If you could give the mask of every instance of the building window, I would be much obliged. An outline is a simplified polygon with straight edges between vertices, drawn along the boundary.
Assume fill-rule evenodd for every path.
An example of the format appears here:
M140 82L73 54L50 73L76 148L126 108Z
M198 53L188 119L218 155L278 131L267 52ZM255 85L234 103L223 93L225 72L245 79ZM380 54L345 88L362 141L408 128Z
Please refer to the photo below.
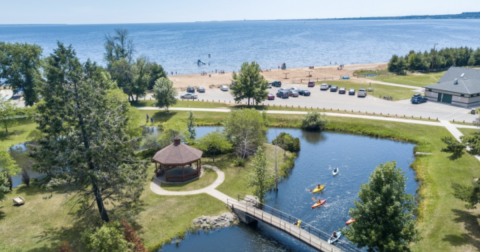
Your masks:
M464 97L464 94L461 94L461 97Z

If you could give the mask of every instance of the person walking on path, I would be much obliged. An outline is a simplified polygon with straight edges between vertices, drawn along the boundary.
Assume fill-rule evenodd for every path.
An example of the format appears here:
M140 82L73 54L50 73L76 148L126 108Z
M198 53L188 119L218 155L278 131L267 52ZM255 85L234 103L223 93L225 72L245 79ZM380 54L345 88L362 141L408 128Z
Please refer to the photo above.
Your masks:
M149 117L148 113L147 112L146 119L147 124L148 123Z
M152 124L153 124L154 119L153 118L152 116L150 119Z

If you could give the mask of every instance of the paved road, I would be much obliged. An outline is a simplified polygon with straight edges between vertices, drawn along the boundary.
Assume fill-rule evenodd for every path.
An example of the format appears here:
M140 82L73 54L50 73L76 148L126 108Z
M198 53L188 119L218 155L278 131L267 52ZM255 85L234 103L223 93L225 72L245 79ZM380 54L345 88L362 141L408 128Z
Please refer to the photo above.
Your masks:
M369 95L365 98L357 98L356 96L342 95L327 91L320 91L318 87L308 89L313 93L308 97L299 96L295 98L283 99L276 98L274 101L265 101L264 104L274 105L310 107L322 109L324 108L328 109L366 112L370 113L387 114L411 117L412 116L416 117L433 118L441 120L473 122L477 116L469 114L470 110L445 104L434 102L429 102L422 104L411 104L409 100L394 101L388 101ZM228 92L224 92L218 89L207 89L206 93L197 93L199 100L217 101L235 103L232 95ZM297 87L303 89L307 88L305 84L283 84L284 88ZM278 88L273 88L269 91L274 94L277 92ZM147 95L146 100L151 99L151 95ZM412 88L412 95L416 92Z

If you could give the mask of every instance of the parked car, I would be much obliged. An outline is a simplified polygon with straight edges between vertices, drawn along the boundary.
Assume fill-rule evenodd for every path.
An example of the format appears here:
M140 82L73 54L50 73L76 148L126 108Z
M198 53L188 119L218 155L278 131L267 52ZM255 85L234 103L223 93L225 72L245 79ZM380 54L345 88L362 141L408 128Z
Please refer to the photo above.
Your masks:
M288 89L290 90L297 91L298 93L299 89L300 88L291 87L293 88Z
M289 98L289 96L288 91L284 90L279 90L276 94L277 97L282 98Z
M205 93L205 88L203 87L197 87L197 91L200 93Z
M196 94L188 93L183 95L182 94L181 99L198 99L197 95Z
M411 103L413 104L417 104L427 102L427 98L423 96L420 94L415 94L411 99Z
M320 90L323 90L324 91L329 89L330 87L330 85L326 83L323 83L322 85L321 83Z
M346 89L342 87L340 88L339 89L338 93L341 94L345 94L346 93Z
M308 96L310 96L311 92L310 94L310 91L306 90L301 90L297 93L299 93L299 95Z
M359 89L357 95L357 97L366 97L367 95L367 91L364 89Z
M355 91L356 93L355 89L349 89L349 90L348 94L351 95L355 95Z
M281 81L274 81L270 84L274 87L281 87L282 84Z
M229 89L227 85L222 85L220 89L223 91L228 91Z
M272 88L272 84L270 82L268 85L268 88L272 89L270 88Z
M187 91L186 89L187 93L195 93L195 88L191 86L187 87Z
M299 95L298 91L290 89L288 92L288 95L294 97L298 97Z
M308 87L315 87L315 82L313 81L309 81L308 83Z
M275 96L271 93L270 92L267 96L267 99L270 100L274 100L275 98Z
M330 91L331 92L337 92L338 87L336 86L331 86Z

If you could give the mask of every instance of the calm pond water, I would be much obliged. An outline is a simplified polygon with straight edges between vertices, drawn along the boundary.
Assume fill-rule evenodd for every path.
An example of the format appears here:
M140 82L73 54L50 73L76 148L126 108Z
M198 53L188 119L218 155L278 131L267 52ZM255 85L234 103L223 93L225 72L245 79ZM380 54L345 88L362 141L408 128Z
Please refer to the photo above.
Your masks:
M348 212L357 196L361 184L368 182L368 178L375 167L381 163L395 160L405 173L408 178L406 185L406 191L414 195L418 186L415 180L415 172L408 167L414 160L413 152L414 144L391 141L363 136L335 133L316 133L306 132L299 129L270 129L267 136L270 143L280 132L287 132L295 137L299 137L301 142L301 150L289 177L280 183L278 193L269 193L267 204L309 223L326 232L330 233L345 226L345 222L349 219ZM186 239L176 244L170 244L163 247L161 251L215 251L315 251L309 247L286 234L266 225L260 223L255 227L241 225L212 232L187 235ZM314 195L319 198L327 199L326 208L310 209L313 202L309 189L320 183L326 185L323 194ZM332 170L336 165L341 171L336 177L332 177ZM214 127L203 127L199 132L204 133L207 129L214 130Z

